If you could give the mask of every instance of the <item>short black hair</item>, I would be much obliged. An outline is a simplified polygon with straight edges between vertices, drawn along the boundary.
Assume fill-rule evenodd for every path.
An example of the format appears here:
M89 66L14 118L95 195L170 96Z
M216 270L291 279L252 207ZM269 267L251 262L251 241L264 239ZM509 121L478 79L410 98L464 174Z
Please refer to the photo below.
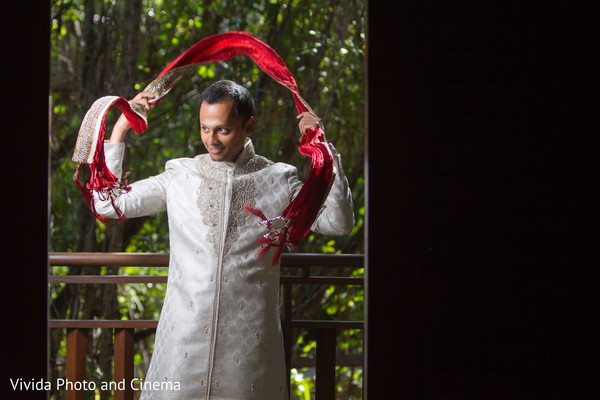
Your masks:
M232 101L234 105L234 115L237 120L241 118L244 122L246 121L255 114L255 103L253 97L248 89L241 85L230 80L222 80L214 83L207 87L201 94L199 102L199 108L201 107L202 103L213 104L221 103L228 100Z

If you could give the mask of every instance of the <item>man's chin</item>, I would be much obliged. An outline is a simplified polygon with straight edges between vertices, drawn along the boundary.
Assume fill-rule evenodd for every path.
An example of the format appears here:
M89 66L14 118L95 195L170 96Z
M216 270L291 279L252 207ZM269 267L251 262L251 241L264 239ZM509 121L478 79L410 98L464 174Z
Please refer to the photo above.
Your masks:
M228 159L227 154L223 153L213 154L214 153L209 153L211 160L217 162L230 161L232 161Z
M212 151L209 149L207 149L208 153L210 156L211 160L216 161L223 161L226 157L226 152L222 151Z

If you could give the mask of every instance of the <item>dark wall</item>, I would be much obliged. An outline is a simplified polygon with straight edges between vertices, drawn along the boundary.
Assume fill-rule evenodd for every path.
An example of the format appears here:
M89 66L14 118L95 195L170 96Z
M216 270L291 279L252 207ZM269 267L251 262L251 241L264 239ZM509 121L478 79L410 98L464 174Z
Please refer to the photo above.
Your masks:
M369 399L597 399L599 331L597 327L599 278L597 204L595 164L599 154L591 138L599 133L591 83L599 69L591 62L598 45L592 39L595 28L591 10L545 4L494 2L405 1L369 5L368 242L368 328L367 393Z
M13 390L11 380L38 381L46 377L47 353L46 329L47 321L46 303L47 287L48 171L48 119L50 2L36 2L32 8L31 2L13 2L4 6L0 18L2 54L2 109L2 170L2 283L0 291L1 319L1 350L0 399L46 399L45 391L29 391Z

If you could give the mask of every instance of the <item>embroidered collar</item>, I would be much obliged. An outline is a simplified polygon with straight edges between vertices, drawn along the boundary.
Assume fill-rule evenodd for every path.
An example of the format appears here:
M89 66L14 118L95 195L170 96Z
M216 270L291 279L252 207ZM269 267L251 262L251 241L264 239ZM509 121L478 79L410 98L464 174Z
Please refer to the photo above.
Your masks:
M229 169L240 170L244 169L249 162L256 157L256 155L252 141L248 138L242 150L234 162L226 161L213 161L209 154L203 154L198 157L197 165L199 169L203 167L206 168L215 169L220 171L224 171Z
M245 166L250 160L256 156L253 144L250 138L248 138L242 150L238 156L234 163L236 167L241 168Z

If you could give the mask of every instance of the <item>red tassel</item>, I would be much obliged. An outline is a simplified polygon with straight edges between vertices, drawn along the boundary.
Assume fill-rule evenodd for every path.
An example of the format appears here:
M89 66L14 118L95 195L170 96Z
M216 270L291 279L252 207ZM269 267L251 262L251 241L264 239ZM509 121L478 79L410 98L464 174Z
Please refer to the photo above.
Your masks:
M261 218L262 221L266 221L267 219L263 212L248 205L245 205L244 207L244 211L248 214L257 216L257 217Z
M83 195L86 206L91 210L97 219L106 224L110 226L110 221L96 212L94 204L92 190L87 190L82 187L79 177L79 168L82 164L78 164L74 177L75 182L77 186Z
M260 246L258 253L258 260L261 261L263 259L270 249L271 246L270 245Z
M261 224L264 224L267 228L268 233L258 239L257 243L263 245L259 248L258 255L258 259L262 260L271 247L275 247L276 249L272 259L272 266L275 266L279 264L280 258L285 244L289 244L288 236L289 228L289 220L284 227L277 229L272 225L272 220L267 219L263 212L245 204L244 210L247 214L256 216L261 218Z
M285 238L287 234L288 230L287 226L281 233L281 235L279 239L279 242L276 248L276 250L272 258L272 266L276 266L279 263L283 248L283 247L286 242Z

